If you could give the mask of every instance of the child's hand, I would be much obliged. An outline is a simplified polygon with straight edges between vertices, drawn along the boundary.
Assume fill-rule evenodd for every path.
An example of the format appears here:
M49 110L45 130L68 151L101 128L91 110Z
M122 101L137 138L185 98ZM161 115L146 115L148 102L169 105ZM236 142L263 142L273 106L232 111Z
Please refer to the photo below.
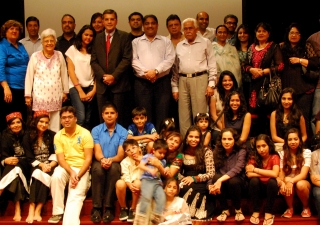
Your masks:
M167 168L164 168L164 175L167 176L170 174L170 170L169 167L165 167Z
M154 141L158 139L159 135L156 133L154 133L150 135L150 139L152 139Z

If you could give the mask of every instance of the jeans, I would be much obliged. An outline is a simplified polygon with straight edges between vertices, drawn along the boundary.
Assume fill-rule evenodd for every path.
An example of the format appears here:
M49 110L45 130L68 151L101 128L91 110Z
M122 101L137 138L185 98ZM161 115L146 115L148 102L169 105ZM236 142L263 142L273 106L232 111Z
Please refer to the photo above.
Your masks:
M140 214L145 215L147 214L147 209L151 207L151 203L153 198L155 199L155 206L154 213L158 215L162 215L166 202L166 196L163 189L162 185L158 180L152 179L142 179L141 188L141 196L139 201L140 205Z
M77 124L86 128L89 126L92 109L92 101L88 102L84 101L81 101L79 94L76 88L74 87L69 90L72 106L76 109L77 123ZM90 92L93 88L92 84L91 86L87 87L82 87L83 90L86 95L89 91Z
M312 106L312 116L310 120L311 126L314 134L315 132L315 126L314 119L316 115L320 110L320 88L316 88L314 94L314 96Z
M318 214L318 219L320 219L320 187L316 186L313 186L313 190L312 188L314 199L315 197L315 203Z

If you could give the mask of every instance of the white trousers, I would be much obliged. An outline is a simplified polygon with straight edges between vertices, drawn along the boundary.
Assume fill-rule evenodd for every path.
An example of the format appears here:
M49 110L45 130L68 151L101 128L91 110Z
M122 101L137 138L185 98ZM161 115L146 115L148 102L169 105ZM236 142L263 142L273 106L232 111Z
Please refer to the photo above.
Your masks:
M55 111L49 112L50 121L49 128L51 130L55 132L58 132L60 129L60 109L59 111Z
M66 205L64 211L64 193L65 187L69 180L70 176L65 169L58 165L55 169L53 174L51 178L51 191L53 203L53 209L52 214L55 215L64 214L63 219L63 225L80 225L80 213L83 205L83 201L85 200L87 192L90 186L90 175L88 171L82 176L76 188L72 188L68 187L68 195ZM70 167L77 173L79 172L80 168Z

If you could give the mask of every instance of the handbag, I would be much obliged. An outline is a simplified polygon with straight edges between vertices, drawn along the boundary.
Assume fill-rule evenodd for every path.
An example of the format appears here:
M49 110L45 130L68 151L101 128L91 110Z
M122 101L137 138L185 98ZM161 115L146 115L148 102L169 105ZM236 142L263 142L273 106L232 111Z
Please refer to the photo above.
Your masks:
M264 78L264 81L258 95L257 104L260 107L265 107L269 108L273 110L274 109L278 106L280 98L280 94L282 89L281 86L281 80L279 76L275 75L272 77L270 72L269 75L269 81L267 77ZM266 82L270 82L267 86Z

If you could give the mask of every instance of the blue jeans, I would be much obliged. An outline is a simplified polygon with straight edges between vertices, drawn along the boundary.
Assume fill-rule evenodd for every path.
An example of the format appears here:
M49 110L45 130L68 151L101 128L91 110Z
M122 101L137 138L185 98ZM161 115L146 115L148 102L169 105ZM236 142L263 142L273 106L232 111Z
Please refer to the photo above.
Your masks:
M313 190L312 188L314 199L315 197L315 203L318 214L318 219L320 219L320 187L316 186L313 186Z
M313 102L312 107L312 116L310 121L313 132L314 134L315 132L315 126L314 119L317 114L320 110L320 88L316 88L314 94Z
M88 102L85 102L81 101L79 94L76 88L74 87L69 90L72 106L76 109L77 123L77 124L86 128L90 127L89 126L92 110L92 101ZM93 86L92 85L88 87L82 87L83 91L87 94L89 92L93 89Z
M162 215L166 202L166 198L162 185L158 180L152 179L142 179L141 186L141 196L139 202L140 200L140 212L138 213L145 215L147 214L147 210L150 206L151 207L152 200L154 197L155 201L155 206L154 213L158 215Z

